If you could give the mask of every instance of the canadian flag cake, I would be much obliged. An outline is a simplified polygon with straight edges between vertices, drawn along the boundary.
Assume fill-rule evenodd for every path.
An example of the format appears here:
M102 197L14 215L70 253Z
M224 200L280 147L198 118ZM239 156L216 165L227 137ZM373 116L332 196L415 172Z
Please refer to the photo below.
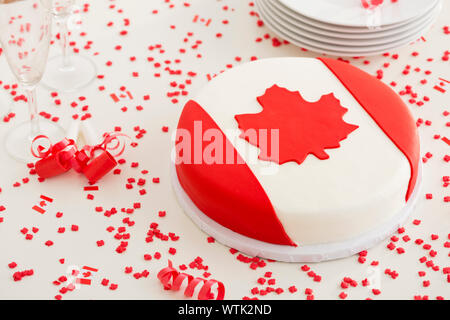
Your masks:
M192 100L185 105L180 117L175 138L174 177L175 190L184 209L199 227L222 243L248 254L285 261L317 261L342 257L368 248L387 236L406 218L416 194L420 178L419 141L415 122L407 107L393 90L372 76L347 63L327 58L275 58L255 61L227 71L215 78Z

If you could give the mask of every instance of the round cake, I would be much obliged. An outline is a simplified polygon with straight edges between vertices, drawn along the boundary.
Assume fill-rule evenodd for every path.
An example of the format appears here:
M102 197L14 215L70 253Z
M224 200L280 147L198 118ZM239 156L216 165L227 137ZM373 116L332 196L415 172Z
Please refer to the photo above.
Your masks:
M275 58L255 61L227 71L215 78L192 100L185 105L179 120L175 145L174 186L183 208L203 230L221 242L248 254L285 261L316 261L343 257L368 248L387 236L402 223L413 205L420 174L420 160L419 140L414 120L407 107L396 93L374 77L347 63L327 58Z

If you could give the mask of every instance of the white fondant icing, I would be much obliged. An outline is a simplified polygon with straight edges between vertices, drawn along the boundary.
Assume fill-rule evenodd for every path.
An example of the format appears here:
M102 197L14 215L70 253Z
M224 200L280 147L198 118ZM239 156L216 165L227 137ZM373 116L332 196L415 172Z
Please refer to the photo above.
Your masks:
M320 60L307 58L274 58L252 62L226 72L211 81L194 99L205 109L223 131L244 159L265 190L280 220L291 239L300 245L326 243L349 239L368 231L388 220L405 205L405 197L410 176L410 166L405 156L384 133L328 68ZM267 170L270 163L257 159L259 149L240 139L238 125L234 116L240 114L261 112L262 108L255 99L275 84L293 91L299 91L306 101L317 101L324 94L332 93L348 111L342 118L348 123L360 126L340 143L342 147L324 150L331 156L326 160L320 160L310 154L301 165L291 162L278 166L271 165L271 170Z
M175 165L171 169L172 186L180 204L188 216L197 224L199 228L219 242L225 245L235 249L247 255L287 262L318 262L347 257L372 247L392 234L402 225L413 210L418 200L418 196L421 188L421 166L419 166L419 172L417 181L414 190L405 206L389 220L363 234L341 241L323 244L304 245L295 247L291 246L271 244L250 238L237 233L217 223L202 212L192 201L181 186L177 177Z

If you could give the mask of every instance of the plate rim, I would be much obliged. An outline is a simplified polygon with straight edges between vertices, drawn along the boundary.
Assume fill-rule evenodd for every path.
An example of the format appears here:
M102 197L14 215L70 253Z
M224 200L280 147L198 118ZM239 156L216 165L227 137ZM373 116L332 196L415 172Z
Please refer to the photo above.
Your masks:
M291 0L271 0L273 1L277 1L282 4L286 7L293 11L306 17L313 20L339 26L352 27L367 27L365 26L367 25L358 23L340 22L334 21L327 18L322 20L317 19L317 17L312 16L303 12L300 12L299 10L292 6ZM400 21L395 21L388 23L382 25L386 26L395 25L395 24L407 21L408 20L415 19L421 13L419 13ZM428 11L428 9L434 6L439 0L431 0L434 2L424 11ZM361 5L361 10L366 10L362 8L362 6ZM419 3L424 1L418 1ZM380 7L378 7L378 10L380 10Z
M331 42L326 42L326 39L320 40L313 38L314 34L313 32L306 31L301 29L301 27L295 29L294 31L295 26L291 23L278 16L276 18L266 11L265 14L271 16L272 19L277 21L277 24L287 31L291 32L301 39L306 43L310 41L313 42L317 42L326 45L331 45L335 46L355 48L356 47L361 47L363 48L381 46L399 42L403 40L408 39L414 35L420 33L428 27L430 23L434 21L439 14L440 9L436 8L436 12L433 13L423 21L422 21L417 25L413 26L411 29L399 34L401 36L394 37L395 35L386 37L383 42L372 44L367 44L371 39L366 40L360 39L343 39L343 41L349 41L360 42L355 44L345 43L336 43L339 41ZM259 5L265 6L265 0L261 0L261 4ZM300 30L304 33L302 35L296 30ZM329 39L334 37L328 37ZM314 46L316 44L310 44Z
M374 39L386 36L394 35L405 31L412 28L410 25L419 24L425 20L433 15L433 13L437 11L439 3L423 16L409 23L398 27L399 28L380 29L376 29L372 32L342 32L338 30L334 29L325 29L318 27L316 27L293 17L277 7L274 3L269 0L256 0L256 3L260 1L265 3L265 5L269 7L271 12L277 11L275 14L282 15L284 19L290 22L291 24L297 24L302 26L302 28L309 32L316 33L323 36L339 38L346 39L352 39L356 40L361 39ZM294 20L298 22L294 23Z
M385 53L390 50L397 49L405 46L411 43L415 42L416 39L412 37L410 41L390 47L383 48L379 50L373 51L348 52L331 50L320 48L310 45L305 44L298 40L294 39L284 34L275 27L266 21L264 22L271 27L269 29L281 38L287 40L292 44L301 48L307 49L313 52L320 54L325 54L330 56L341 57L361 57L368 56ZM433 21L426 30L423 31L424 35L428 30L434 23Z

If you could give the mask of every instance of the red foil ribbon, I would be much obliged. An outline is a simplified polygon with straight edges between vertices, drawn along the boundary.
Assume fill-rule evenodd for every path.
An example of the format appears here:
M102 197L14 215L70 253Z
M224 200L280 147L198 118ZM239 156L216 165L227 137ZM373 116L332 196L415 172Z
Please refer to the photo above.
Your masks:
M32 147L31 151L34 156L41 159L35 163L35 170L41 178L48 178L56 176L71 170L71 163L72 159L77 152L77 148L73 140L65 138L53 146L47 136L40 135L35 137L32 143ZM33 144L37 141L42 139L46 140L51 144L47 149L40 144L37 148L37 154L33 149Z
M117 164L115 157L122 155L125 149L125 144L120 143L119 136L129 137L124 134L118 133L108 133L104 135L103 140L100 144L93 146L88 145L79 151L73 140L65 138L56 144L52 145L48 137L43 135L39 135L33 140L31 151L34 156L42 159L36 162L35 167L37 174L42 178L50 178L64 173L68 171L72 168L77 172L85 175L90 183L95 183L112 170ZM41 145L34 148L35 141L42 140L47 140L50 146L47 148ZM109 152L117 151L114 155Z
M89 182L93 184L99 180L114 168L117 164L117 162L111 154L107 150L102 150L100 154L92 159L87 164L82 170L83 174L88 178Z
M165 290L179 291L182 285L187 278L187 285L184 291L184 295L189 298L193 297L196 287L201 284L201 287L197 299L200 300L209 300L214 299L214 295L211 291L211 288L217 283L217 293L216 300L223 300L225 293L225 288L222 282L217 281L212 279L211 280L207 280L200 278L184 273L179 273L176 269L172 267L172 263L169 259L168 263L168 267L164 268L159 272L157 276L160 281L163 285Z
M103 141L99 144L95 146L85 146L83 149L85 155L89 154L88 158L89 158L85 166L82 166L82 172L88 179L90 183L95 183L112 170L117 164L115 157L122 155L125 149L125 144L122 145L118 137L122 136L128 138L127 135L119 133L106 133L103 137ZM109 152L118 151L113 155Z

